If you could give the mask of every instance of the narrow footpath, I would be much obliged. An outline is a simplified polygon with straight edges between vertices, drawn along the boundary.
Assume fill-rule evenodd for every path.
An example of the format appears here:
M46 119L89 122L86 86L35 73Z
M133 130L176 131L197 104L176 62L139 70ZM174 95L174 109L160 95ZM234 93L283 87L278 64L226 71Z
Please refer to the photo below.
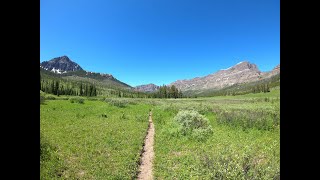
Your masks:
M150 110L149 117L149 128L145 140L142 157L141 160L141 164L139 169L138 180L152 180L153 178L152 170L153 164L154 152L153 148L154 142L154 137L155 131L154 126L152 120L152 113Z

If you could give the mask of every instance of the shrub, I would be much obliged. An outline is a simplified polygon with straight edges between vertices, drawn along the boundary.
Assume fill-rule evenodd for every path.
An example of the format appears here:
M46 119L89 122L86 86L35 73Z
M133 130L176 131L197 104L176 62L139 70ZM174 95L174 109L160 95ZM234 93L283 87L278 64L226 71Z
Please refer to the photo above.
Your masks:
M98 101L99 99L100 98L88 97L87 100L90 101Z
M40 104L44 104L45 100L45 97L42 95L40 95Z
M44 161L50 158L50 153L52 148L48 142L46 138L43 138L45 137L41 134L43 133L40 133L40 162Z
M110 105L115 106L122 108L126 107L129 103L126 99L106 99L105 101L109 103Z
M201 102L200 104L197 108L199 113L202 114L208 113L211 109L210 106L206 105L203 105Z
M69 97L62 97L58 99L65 100L69 100Z
M56 98L57 97L50 95L48 95L44 98L47 100L55 100Z
M173 118L181 127L181 131L183 135L192 135L190 136L196 139L201 140L207 139L205 138L212 133L212 128L207 118L196 111L192 110L182 110L184 111L179 111L177 115Z
M273 111L268 111L260 109L252 110L244 110L232 109L234 110L224 111L220 111L217 115L217 122L221 124L227 124L233 126L241 127L244 129L252 128L256 128L260 130L271 130L278 126L280 123L280 119L279 112Z
M73 97L69 99L71 103L75 103L84 104L84 100L85 101L83 98L77 97Z
M226 151L223 151L216 155L208 153L201 153L200 157L202 166L201 170L203 174L208 174L210 179L280 179L280 172L275 168L273 163L269 161L265 160L263 156L255 154L249 154L244 153L242 154L238 153L234 153Z

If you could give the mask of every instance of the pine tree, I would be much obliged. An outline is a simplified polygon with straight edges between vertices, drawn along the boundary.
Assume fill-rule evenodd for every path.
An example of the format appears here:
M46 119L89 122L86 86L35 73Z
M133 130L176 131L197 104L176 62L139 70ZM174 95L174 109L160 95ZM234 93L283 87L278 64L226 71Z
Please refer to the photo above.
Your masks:
M54 94L54 81L52 81L51 84L51 88L49 93Z
M167 86L164 85L164 87L163 94L164 98L168 98L168 93Z
M59 97L59 81L56 81L55 84L55 95L58 95Z
M94 85L93 90L93 96L97 96L96 87Z
M183 95L181 89L180 89L178 93L179 94L178 97L181 98L182 98Z
M267 90L266 88L267 92L270 92L270 88L268 83L267 85Z
M80 87L79 93L81 97L82 95L83 97L83 86L81 82Z
M85 96L88 96L88 87L86 83L85 85L85 94L84 92Z

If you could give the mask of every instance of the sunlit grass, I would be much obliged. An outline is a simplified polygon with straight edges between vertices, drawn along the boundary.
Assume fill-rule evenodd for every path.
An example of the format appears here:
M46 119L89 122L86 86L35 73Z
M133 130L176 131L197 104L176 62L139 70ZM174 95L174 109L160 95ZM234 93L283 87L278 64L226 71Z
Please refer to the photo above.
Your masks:
M248 95L187 99L145 99L141 98L129 99L85 99L84 104L72 103L68 100L59 100L60 97L55 100L47 100L40 106L41 112L41 144L43 148L41 162L41 179L54 179L58 178L67 179L132 179L137 175L139 155L148 126L148 113L151 108L153 112L153 121L155 125L155 142L154 147L155 155L153 173L156 179L280 179L280 92L278 88L269 93L247 94ZM195 110L207 118L213 132L208 134L206 138L198 139L182 134L174 118L180 110ZM258 119L263 123L250 126L250 122ZM266 125L262 121L267 121Z
M137 171L140 152L146 132L148 124L148 115L149 109L147 105L137 105L134 107L129 107L124 111L120 108L111 106L104 102L98 101L87 101L83 104L72 103L65 100L47 100L45 105L41 105L40 123L41 132L46 139L46 142L56 148L49 153L59 158L59 162L57 163L51 159L44 161L41 165L41 179L48 179L60 177L74 179L78 178L83 179L104 179L108 178L129 179L135 176ZM55 169L55 164L64 164L60 169ZM108 117L102 116L104 113Z

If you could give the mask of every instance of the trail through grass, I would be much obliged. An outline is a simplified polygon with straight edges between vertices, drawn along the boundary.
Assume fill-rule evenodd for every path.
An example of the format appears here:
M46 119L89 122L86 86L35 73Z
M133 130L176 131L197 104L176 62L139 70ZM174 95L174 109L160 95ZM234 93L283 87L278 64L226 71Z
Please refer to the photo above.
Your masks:
M141 164L139 170L138 180L149 180L153 179L153 173L152 173L154 154L154 140L155 130L154 125L152 121L152 112L150 112L149 117L149 126L147 136L146 136L144 145L143 149L143 153L141 159Z
M42 179L137 179L141 151L148 126L148 113L152 108L154 128L157 130L154 139L153 179L280 179L280 90L276 89L269 93L251 94L234 96L188 99L109 99L101 101L97 99L78 101L57 99L53 100L47 100L40 105L41 129L40 175ZM195 132L187 133L195 129L184 125L184 120L175 117L182 112L195 111L202 115L194 115L204 120L197 121L194 127L209 127L210 131L195 130Z

